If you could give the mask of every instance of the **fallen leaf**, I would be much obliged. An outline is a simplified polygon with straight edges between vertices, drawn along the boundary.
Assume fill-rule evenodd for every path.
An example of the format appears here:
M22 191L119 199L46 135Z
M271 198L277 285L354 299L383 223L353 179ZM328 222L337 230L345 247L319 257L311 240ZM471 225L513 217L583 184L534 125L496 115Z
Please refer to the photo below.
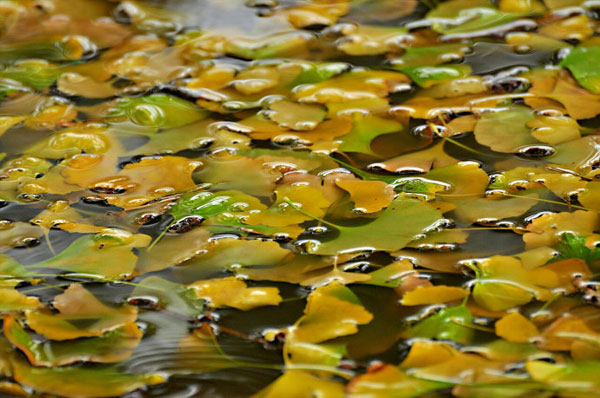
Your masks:
M248 288L245 282L235 277L229 277L227 278L197 281L187 286L195 292L197 297L207 300L211 306L216 307L226 306L235 308L246 311L256 307L267 305L278 305L282 299L277 288L267 287L258 287Z

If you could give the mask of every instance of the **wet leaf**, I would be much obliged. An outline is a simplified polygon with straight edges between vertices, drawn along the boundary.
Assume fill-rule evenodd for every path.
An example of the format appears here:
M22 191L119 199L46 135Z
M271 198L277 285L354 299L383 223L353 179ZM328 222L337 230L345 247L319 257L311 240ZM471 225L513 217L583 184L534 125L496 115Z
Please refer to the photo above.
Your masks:
M354 124L350 133L340 138L341 143L337 150L348 152L357 152L377 156L375 152L371 149L371 141L375 138L381 135L397 132L403 129L402 124L392 120L384 119L374 116L355 114L353 120Z
M534 219L527 227L528 233L522 236L527 248L532 248L542 246L555 246L561 239L562 235L567 233L585 236L590 235L594 230L598 223L597 213L578 210L571 213L566 212L556 213L548 213Z
M208 244L209 239L211 235L205 228L195 228L184 234L166 235L151 248L140 249L137 262L135 267L134 274L139 275L143 275L150 272L159 271L182 263L203 252ZM186 243L185 247L181 247L183 242Z
M88 235L80 237L64 250L48 260L28 266L35 269L44 268L49 268L77 273L92 274L108 278L128 278L134 270L137 257L132 251L133 249L147 246L150 242L150 237L146 235L126 235L105 233L96 235ZM107 264L104 256L111 256L113 261Z
M563 105L569 115L575 119L584 119L594 117L600 113L600 97L591 93L578 85L576 81L566 72L561 72L551 71L532 76L532 85L529 92L538 97L544 97L558 102Z
M198 317L201 313L203 309L203 301L197 298L192 288L187 287L177 283L172 282L157 276L149 276L141 281L130 294L129 301L144 300L149 300L154 301L158 308L164 310L192 318Z
M474 336L474 329L469 327L473 321L474 317L464 305L443 309L435 314L423 320L407 329L404 333L407 337L418 337L445 340L452 340L464 344L469 344Z
M366 396L377 398L380 397L392 396L400 398L408 398L421 396L429 392L444 388L450 385L450 384L414 378L395 366L385 364L363 375L356 377L350 381L348 397L354 398Z
M331 398L340 398L344 397L344 389L343 385L333 380L329 380L326 378L322 378L302 370L288 370L273 383L253 396L255 398L274 398L287 395L299 398L310 398L316 395Z
M142 97L125 97L120 99L116 104L111 116L116 117L127 117L133 124L143 127L155 129L182 126L196 121L206 117L206 113L195 105L191 103L173 96L167 95L153 95Z
M322 195L320 191L310 186L302 185L284 186L275 190L276 200L268 209L260 212L255 212L249 215L245 222L251 225L256 224L261 224L271 226L284 226L298 224L311 219L310 217L299 212L288 204L288 200L293 202L295 206L310 214L319 217L324 215L324 210L328 207L329 203Z
M437 286L433 286L419 287L404 294L401 301L402 305L410 306L442 303L459 300L465 297L470 293L466 290L458 287L439 285Z
M596 393L597 389L597 380L595 376L597 372L597 362L574 362L563 364L553 364L541 361L530 361L526 363L526 368L533 380L541 382L550 387L559 391L565 391L566 396L582 396Z
M141 340L143 334L135 323L128 323L123 326L108 332L100 336L76 340L68 340L60 342L52 341L36 342L23 327L20 320L11 315L6 315L4 319L4 334L11 343L24 352L32 365L50 367L70 364L80 361L106 363L120 362L128 358Z
M197 281L187 286L195 292L197 297L201 298L208 301L209 305L216 307L228 306L246 311L256 307L267 305L278 305L282 299L277 288L265 287L266 288L256 287L248 288L245 282L235 277L229 277L227 278Z
M178 366L187 370L192 370L202 372L208 372L235 367L237 364L234 359L227 356L219 346L215 335L211 327L208 323L204 323L189 335L180 340L177 349L177 358L179 362Z
M203 251L176 269L175 272L183 274L204 275L209 273L226 269L235 269L239 267L245 267L257 265L271 265L278 264L288 256L291 252L273 241L249 240L230 238L223 238L210 241L208 245L204 246Z
M140 162L129 163L116 175L98 180L88 187L100 191L110 192L98 195L109 203L125 208L133 208L144 204L154 199L192 189L196 186L192 178L192 174L197 167L201 165L201 162L181 157L171 156L144 158Z
M416 66L397 68L401 71L407 74L415 83L424 88L430 87L440 81L456 79L469 75L471 71L469 66L463 65L449 65L445 66Z
M283 127L301 131L312 130L323 120L326 114L324 110L321 107L314 105L301 104L288 101L277 101L269 105L269 110L267 114L270 119Z
M539 331L535 325L522 315L517 312L513 312L507 315L506 315L496 322L495 325L496 334L500 337L508 341L518 343L527 343L539 335Z
M579 83L580 84L587 89L597 94L600 93L600 77L597 71L591 66L600 61L600 47L595 46L589 47L585 47L581 46L571 50L568 56L563 59L559 64L569 69Z
M43 309L35 311L31 310L26 312L26 322L31 329L49 339L61 341L74 339L82 337L89 337L100 336L104 333L118 328L122 326L135 321L137 317L137 309L128 305L113 308L101 302L80 284L72 284L66 291L54 298L53 305L59 312L55 314L48 309Z
M0 287L0 299L1 297L0 311L4 312L13 311L34 310L42 307L42 305L37 297L29 296L19 292L11 287L7 286ZM16 280L12 285L16 285Z
M14 371L14 379L23 385L50 394L58 394L65 397L90 397L110 397L125 394L148 385L158 384L165 381L163 376L156 374L129 374L120 372L115 366L87 367L79 365L51 368L33 367L21 358L15 358L11 361Z
M354 210L359 212L368 213L376 212L386 207L391 204L394 198L394 192L392 186L380 181L349 180L345 179L336 180L336 185L348 192L354 204Z
M533 119L533 111L525 107L517 107L493 112L484 113L475 126L474 134L478 142L489 147L494 151L512 153L525 146L535 144L538 142L531 134L527 123Z
M303 317L289 330L289 340L311 343L318 343L338 337L356 333L359 325L365 324L371 321L373 317L369 312L365 310L358 299L351 290L337 282L333 282L328 285L316 288L308 297Z
M339 236L333 240L311 245L310 252L317 254L334 254L349 250L398 250L414 239L416 235L433 226L441 217L439 211L427 204L418 200L398 197L391 205L384 209L379 218L363 226L351 227L345 227L335 226L339 231ZM380 237L384 237L383 241Z

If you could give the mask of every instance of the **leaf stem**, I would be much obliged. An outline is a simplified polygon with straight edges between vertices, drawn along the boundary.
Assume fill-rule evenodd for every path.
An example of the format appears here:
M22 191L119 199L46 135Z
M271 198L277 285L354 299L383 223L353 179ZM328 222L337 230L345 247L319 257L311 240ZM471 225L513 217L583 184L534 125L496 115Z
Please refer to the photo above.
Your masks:
M147 252L151 251L154 246L161 240L168 230L170 228L176 223L176 219L174 218L161 232L157 238L151 243L147 250Z
M516 195L504 192L502 192L502 195L505 196L517 198L526 199L542 202L549 203L566 206L572 208L580 209L581 210L592 211L592 210L585 207L566 203L552 200L533 197L527 196Z
M322 222L322 223L337 229L344 229L344 227L339 226L333 223L327 221L321 218L315 216L305 211L300 208L295 204L287 197L284 197L283 200L285 202L291 207L297 211L315 220Z

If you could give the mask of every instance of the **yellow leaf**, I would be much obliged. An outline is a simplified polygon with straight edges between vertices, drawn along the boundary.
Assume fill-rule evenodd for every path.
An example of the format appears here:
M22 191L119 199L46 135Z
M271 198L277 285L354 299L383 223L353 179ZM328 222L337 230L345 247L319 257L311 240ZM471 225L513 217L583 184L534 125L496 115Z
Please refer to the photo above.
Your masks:
M316 217L322 217L330 203L323 196L320 190L307 185L294 185L292 186L282 186L275 190L276 200L269 208L263 211L250 214L244 222L249 225L260 224L271 226L285 226L297 224L311 219L311 218L299 212L287 203L286 198L290 200L297 206L306 212Z
M303 317L290 330L288 339L311 343L319 343L337 337L353 334L358 331L358 325L369 323L374 316L366 311L351 291L338 282L333 282L328 285L316 288L308 297Z
M536 326L521 314L517 312L513 312L506 315L495 323L495 330L497 335L511 342L522 343L530 342L534 338L538 336L539 332Z
M17 291L11 288L6 288L2 287L0 290L0 312L10 311L29 310L34 310L42 307L42 305L37 297L31 297Z
M139 162L127 164L119 174L97 181L90 188L100 191L108 191L112 193L97 195L110 203L127 209L137 207L155 199L194 188L196 185L192 179L192 172L202 163L196 160L173 156L165 156L161 157L145 158Z
M541 246L555 246L561 239L561 235L566 232L578 235L586 236L592 234L598 225L598 214L595 212L578 210L573 212L547 213L535 218L527 228L528 233L523 235L523 239L528 249L530 249Z
M329 379L316 376L307 371L299 370L287 370L285 373L264 389L251 397L254 398L281 398L285 397L302 398L313 398L317 397L328 398L341 398L345 397L343 384Z
M54 298L53 305L60 312L56 313L45 309L34 311L26 311L26 319L28 326L36 332L52 340L66 340L85 337L99 336L107 331L115 329L127 323L134 322L137 317L137 308L127 305L115 308L103 304L91 293L79 284L72 284L66 291ZM76 321L86 321L81 323Z
M197 281L187 286L194 290L197 297L207 300L214 307L228 306L242 310L249 310L256 307L268 305L278 305L282 299L277 288L269 287L264 287L248 288L245 282L235 277L227 277L229 278L214 279L202 281Z
M388 206L394 200L394 191L392 186L380 181L369 181L356 179L352 180L348 179L340 179L336 181L336 185L348 192L354 204L354 210L363 213L371 213L376 212Z
M439 285L437 286L429 286L419 287L404 294L401 301L402 305L410 306L421 305L444 303L462 299L468 295L469 291L462 288L450 286Z

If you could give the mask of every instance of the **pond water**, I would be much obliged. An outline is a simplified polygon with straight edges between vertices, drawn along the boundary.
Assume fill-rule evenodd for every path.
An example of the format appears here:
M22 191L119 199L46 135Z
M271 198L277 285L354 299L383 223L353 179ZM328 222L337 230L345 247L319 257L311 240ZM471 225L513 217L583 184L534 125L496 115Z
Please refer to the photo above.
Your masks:
M42 397L406 398L415 397L600 397L600 302L597 290L600 265L600 67L600 2L577 0L0 0L0 310L3 316L0 343L0 395Z

